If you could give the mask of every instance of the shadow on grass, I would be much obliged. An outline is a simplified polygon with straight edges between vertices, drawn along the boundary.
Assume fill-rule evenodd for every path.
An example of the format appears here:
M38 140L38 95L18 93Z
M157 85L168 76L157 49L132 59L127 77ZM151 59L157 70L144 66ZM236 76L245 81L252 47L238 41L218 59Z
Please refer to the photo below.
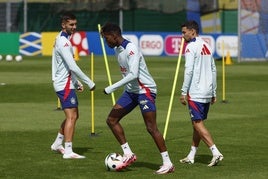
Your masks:
M161 164L157 164L148 162L136 162L132 164L131 167L136 168L149 168L150 169L155 170L159 169L160 165Z
M75 151L76 153L83 154L93 149L94 148L86 147L75 147L74 146L73 151Z
M195 163L208 164L209 164L210 160L211 162L212 156L213 155L196 155L195 159Z

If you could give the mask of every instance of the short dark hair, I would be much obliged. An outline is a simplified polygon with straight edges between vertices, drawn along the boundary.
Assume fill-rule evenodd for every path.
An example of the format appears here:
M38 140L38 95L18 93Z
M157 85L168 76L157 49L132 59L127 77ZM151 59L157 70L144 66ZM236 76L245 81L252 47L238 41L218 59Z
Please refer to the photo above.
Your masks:
M197 22L193 20L190 20L186 22L181 25L181 28L186 27L188 29L192 29L196 30L197 35L199 32L199 26Z
M114 33L118 35L121 35L122 31L121 33L121 28L116 24L109 22L106 23L102 26L101 31L103 33Z
M73 13L69 12L65 12L61 15L60 19L61 23L64 22L68 21L69 20L75 20L76 18L76 17Z

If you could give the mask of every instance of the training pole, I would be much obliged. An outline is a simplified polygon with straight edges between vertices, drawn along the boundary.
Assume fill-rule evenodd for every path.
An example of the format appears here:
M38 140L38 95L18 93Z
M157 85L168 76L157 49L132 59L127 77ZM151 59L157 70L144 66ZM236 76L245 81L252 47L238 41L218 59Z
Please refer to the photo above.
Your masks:
M175 72L173 84L171 95L170 99L169 106L167 114L165 126L164 133L163 135L164 139L166 138L167 130L169 122L170 115L173 102L174 95L177 81L180 65L181 59L184 43L184 39L182 36L181 44L178 57L176 70Z
M105 64L108 78L109 84L109 85L113 85L112 84L110 73L108 62L105 48L103 39L101 35L101 27L99 23L98 25L98 29L100 37L101 44L104 57ZM112 101L113 105L115 105L115 100L114 93L111 93Z
M222 102L224 103L226 102L225 95L225 57L224 52L225 54L224 47L225 49L224 45L224 41L222 41Z
M94 109L94 90L92 90L91 93L91 136L94 136L95 134L95 120L94 116L95 118ZM92 51L91 53L91 61L90 59L91 63L91 80L94 81L94 55Z

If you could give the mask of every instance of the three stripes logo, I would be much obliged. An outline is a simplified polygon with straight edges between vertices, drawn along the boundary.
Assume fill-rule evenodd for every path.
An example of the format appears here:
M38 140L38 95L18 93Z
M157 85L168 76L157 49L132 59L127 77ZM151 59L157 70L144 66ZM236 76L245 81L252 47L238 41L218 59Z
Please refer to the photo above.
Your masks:
M134 53L135 52L131 51L129 52L129 56L134 55Z
M143 110L149 109L150 108L146 105L144 105Z
M203 46L202 50L201 55L209 55L212 53L210 51L204 43Z

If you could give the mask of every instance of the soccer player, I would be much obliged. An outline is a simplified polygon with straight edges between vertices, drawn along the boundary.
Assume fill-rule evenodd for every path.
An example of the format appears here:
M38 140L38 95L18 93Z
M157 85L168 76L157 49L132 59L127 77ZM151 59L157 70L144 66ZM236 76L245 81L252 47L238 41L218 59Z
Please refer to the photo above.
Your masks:
M216 89L217 85L216 80L216 68L211 49L207 43L199 37L199 29L198 24L194 21L188 21L181 25L182 35L186 42L188 43L185 50L185 63L184 80L181 91L180 102L184 105L186 105L188 101L188 106L192 123L193 128L192 145L189 153L186 158L180 160L181 163L185 163L194 164L194 159L201 139L207 145L212 153L213 157L208 165L209 167L217 165L219 161L223 160L223 156L217 148L213 140L211 135L205 126L204 121L207 117L210 105L216 102Z
M120 123L120 120L137 106L139 106L148 132L152 137L160 152L163 160L163 165L155 172L158 174L163 174L173 172L175 168L170 159L164 139L157 126L156 119L156 110L155 101L157 90L156 84L148 70L143 56L136 46L136 45L122 37L120 28L118 25L111 23L106 23L101 29L101 34L110 48L114 48L115 52L123 78L117 82L105 88L103 93L110 94L122 86L126 87L123 93L111 110L107 118L107 123L116 138L120 144L124 154L123 157L123 164L116 169L121 170L132 164L136 160L136 156L132 151L126 139L123 128Z
M81 93L84 89L82 84L78 79L78 78L82 81L88 86L90 90L95 90L95 83L88 78L81 70L77 65L74 58L73 48L69 39L76 30L77 24L76 16L71 13L67 12L61 16L61 31L56 38L53 50L52 59L52 76L53 86L56 93L59 99L60 99L61 105L65 115L65 119L62 123L59 130L58 134L54 142L51 146L52 150L62 153L64 159L81 159L86 157L73 152L72 147L72 142L75 130L75 125L77 120L79 116L78 109L78 101L77 96L75 90ZM65 140L64 147L62 144Z

